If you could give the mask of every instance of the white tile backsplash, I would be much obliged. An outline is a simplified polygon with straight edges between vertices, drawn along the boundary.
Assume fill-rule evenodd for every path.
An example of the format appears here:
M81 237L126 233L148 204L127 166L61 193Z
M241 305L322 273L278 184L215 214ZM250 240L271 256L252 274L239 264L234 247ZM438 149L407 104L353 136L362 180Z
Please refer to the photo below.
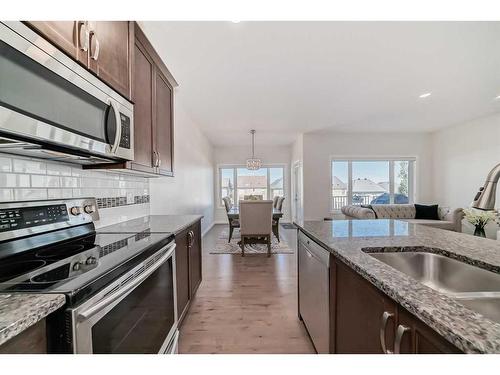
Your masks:
M94 170L86 170L77 165L66 164L12 156L5 154L0 154L0 201L12 201L46 199L63 199L83 197L91 197L100 198L104 204L99 210L101 220L95 224L99 227L142 216L148 215L150 210L150 203L138 203L135 197L149 195L149 179L127 175L114 172ZM114 206L113 202L119 202L118 207Z
M14 190L14 200L18 201L21 200L21 201L26 200L32 200L47 199L48 194L47 193L47 189L34 189L36 188L28 189L17 188L12 190Z
M50 163L48 164L47 165L47 175L71 176L72 172L71 166L70 166L63 164L58 164Z
M46 164L45 162L30 160L32 159L21 159L15 158L12 159L13 165L13 171L18 173L39 174L46 174Z
M34 187L60 187L60 179L58 176L36 175L31 175L31 186Z
M0 157L0 172L11 172L12 170L12 162L10 158L4 157Z
M26 174L3 173L0 173L0 187L4 188L9 187L13 188L18 187L30 187L30 176Z

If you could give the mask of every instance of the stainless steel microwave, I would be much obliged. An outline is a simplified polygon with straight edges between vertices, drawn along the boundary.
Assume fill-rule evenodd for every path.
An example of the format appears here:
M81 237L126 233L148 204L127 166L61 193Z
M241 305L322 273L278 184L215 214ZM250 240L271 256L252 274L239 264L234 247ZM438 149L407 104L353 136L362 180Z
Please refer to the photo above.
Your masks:
M133 104L112 89L21 22L0 22L0 152L47 159L87 164L134 160L134 139Z

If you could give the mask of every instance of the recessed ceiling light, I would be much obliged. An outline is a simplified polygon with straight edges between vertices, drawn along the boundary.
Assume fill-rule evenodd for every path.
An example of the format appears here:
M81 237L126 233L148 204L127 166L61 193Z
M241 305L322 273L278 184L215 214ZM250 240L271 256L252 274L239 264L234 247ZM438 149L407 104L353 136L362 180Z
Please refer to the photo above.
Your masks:
M235 23L239 23L242 21L238 20L233 20L230 22Z
M427 92L429 93L425 93L419 96L419 98L426 98L430 96L431 94L431 92Z
M494 100L500 100L500 95L499 95L495 97Z

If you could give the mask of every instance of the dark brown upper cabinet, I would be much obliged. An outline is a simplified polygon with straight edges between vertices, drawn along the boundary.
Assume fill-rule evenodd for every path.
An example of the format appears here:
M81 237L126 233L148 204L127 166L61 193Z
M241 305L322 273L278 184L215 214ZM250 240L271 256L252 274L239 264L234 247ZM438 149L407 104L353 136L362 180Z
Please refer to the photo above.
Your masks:
M63 51L95 74L110 86L134 103L134 160L110 164L83 166L87 168L125 170L148 177L149 176L174 176L174 89L178 84L137 23L126 21L29 21L28 25Z
M96 168L118 170L124 170L147 177L166 176L174 176L174 120L173 113L174 88L178 86L175 80L139 26L134 24L134 36L132 72L132 99L134 103L134 160L120 163L86 166L83 168Z
M28 21L28 25L71 57L98 76L103 81L126 98L132 100L132 67L134 32L134 23L129 21Z
M156 151L158 172L162 175L173 176L173 113L172 109L173 105L173 88L160 70L156 70L155 111L155 122L154 126L155 144L154 150Z
M95 74L128 99L132 99L131 83L132 81L132 65L134 38L134 26L133 22L125 21L93 21L88 23L89 31L89 67Z

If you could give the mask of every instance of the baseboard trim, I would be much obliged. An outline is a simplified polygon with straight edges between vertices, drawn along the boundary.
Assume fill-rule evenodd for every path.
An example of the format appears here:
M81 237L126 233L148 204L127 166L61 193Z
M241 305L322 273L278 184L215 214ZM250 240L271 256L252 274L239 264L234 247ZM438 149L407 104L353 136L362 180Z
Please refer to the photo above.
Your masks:
M203 237L213 228L216 223L214 222L212 222L210 226L206 229L203 231L202 236Z

